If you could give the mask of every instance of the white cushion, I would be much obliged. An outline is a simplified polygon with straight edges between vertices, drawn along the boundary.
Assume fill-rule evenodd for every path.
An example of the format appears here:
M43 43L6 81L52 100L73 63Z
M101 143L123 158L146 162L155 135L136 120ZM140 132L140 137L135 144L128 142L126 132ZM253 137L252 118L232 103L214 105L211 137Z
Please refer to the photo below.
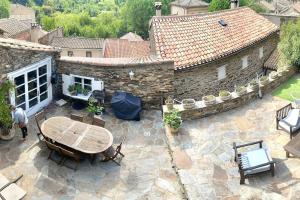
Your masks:
M3 197L7 200L19 200L23 198L26 194L26 192L17 185L13 183L13 184L10 185L0 192Z
M286 117L279 121L279 126L285 130L289 132L290 132L290 126L292 126L292 133L300 128L300 122L299 117L300 109L293 109L291 110L290 110L287 116L288 117Z
M268 150L264 149L265 148L261 148L256 150L251 151L241 154L241 161L243 168L247 168L256 166L272 161L272 159L269 154ZM266 165L266 166L261 167L251 170L249 170L245 171L245 174L253 174L270 170L270 165Z
M1 188L8 183L9 183L9 181L6 177L1 174L0 175L0 188Z

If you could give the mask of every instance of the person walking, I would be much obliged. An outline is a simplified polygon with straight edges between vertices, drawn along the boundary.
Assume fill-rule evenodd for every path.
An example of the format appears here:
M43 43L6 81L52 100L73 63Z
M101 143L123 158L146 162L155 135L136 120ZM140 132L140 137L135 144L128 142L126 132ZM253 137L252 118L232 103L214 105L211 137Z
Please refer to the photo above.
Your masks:
M14 123L18 125L21 130L23 138L23 140L26 140L26 137L28 134L27 126L28 122L28 118L25 111L21 108L16 108L16 107L12 105L10 106L12 113L13 111L13 115Z

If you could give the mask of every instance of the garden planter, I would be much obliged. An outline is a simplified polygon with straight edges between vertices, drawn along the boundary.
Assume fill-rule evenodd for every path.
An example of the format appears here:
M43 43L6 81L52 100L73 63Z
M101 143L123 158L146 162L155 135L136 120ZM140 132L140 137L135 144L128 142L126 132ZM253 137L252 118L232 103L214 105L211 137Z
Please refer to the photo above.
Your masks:
M172 110L173 108L173 103L166 103L167 108L168 110Z
M7 129L2 129L1 127L0 132L0 139L5 140L12 140L14 138L15 134L15 130Z
M260 80L260 85L262 85L263 86L268 84L269 82L269 81L268 77L262 77Z
M243 86L244 87L240 87L236 89L236 94L239 96L241 96L247 93L247 88Z
M172 134L177 134L179 132L179 128L175 129L169 126L167 126L171 133Z
M270 78L274 80L275 79L278 77L278 73L274 72L271 72L269 75Z
M184 110L185 108L186 110L195 108L195 103L197 102L193 99L184 99L182 102Z
M212 95L208 95L210 96L204 96L202 99L202 100L206 106L214 105L216 102L216 97Z
M219 96L222 101L226 101L231 99L231 93L228 91L223 90L219 92Z
M250 83L249 85L249 89L253 90L257 90L259 86L259 84L257 83L253 84L255 83Z

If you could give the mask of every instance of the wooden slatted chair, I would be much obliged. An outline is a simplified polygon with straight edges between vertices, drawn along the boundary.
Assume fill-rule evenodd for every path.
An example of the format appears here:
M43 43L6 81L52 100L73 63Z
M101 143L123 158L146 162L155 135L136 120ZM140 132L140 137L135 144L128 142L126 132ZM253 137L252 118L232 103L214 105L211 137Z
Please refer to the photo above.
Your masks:
M60 147L56 145L49 141L45 140L46 146L49 148L50 152L48 158L49 159L50 159L57 163L57 164L61 164L64 158L61 152ZM52 154L55 152L61 157L59 161L57 162L54 158L53 160Z
M80 153L76 152L72 150L61 147L60 148L61 153L64 157L64 158L62 162L63 165L65 163L67 159L71 159L75 161L76 161L76 163L75 168L71 167L67 165L64 165L67 167L72 169L76 171L78 167L78 165L80 161L81 157Z
M84 118L82 115L75 114L71 114L71 118L70 116L71 119L76 121L83 122Z
M122 146L123 142L124 144L125 138L126 137L123 137L121 142L116 148L115 150L113 147L111 147L102 154L106 157L105 158L102 162L105 162L112 161L118 165L120 166L121 161L124 156L125 158L125 155L121 152Z
M104 128L105 126L105 121L99 116L94 116L93 119L92 125L94 125L99 126Z
M262 140L260 141L254 142L246 144L238 145L236 145L235 141L233 144L233 148L235 153L235 157L234 159L235 161L238 165L240 176L240 184L244 184L245 183L245 179L257 174L262 173L264 173L270 171L272 176L273 177L275 173L275 163L272 159L270 155L269 151L262 146L263 141ZM246 152L240 153L239 154L238 149L244 147L248 147L255 144L259 144L259 148Z
M46 120L46 115L44 110L41 110L41 111L35 114L35 119L39 132L38 131L37 136L39 140L40 141L44 141L46 138L42 132L41 127L41 123Z
M276 128L278 129L280 128L286 132L290 134L290 139L292 139L292 136L299 132L300 128L299 111L299 109L294 109L291 103L276 111Z

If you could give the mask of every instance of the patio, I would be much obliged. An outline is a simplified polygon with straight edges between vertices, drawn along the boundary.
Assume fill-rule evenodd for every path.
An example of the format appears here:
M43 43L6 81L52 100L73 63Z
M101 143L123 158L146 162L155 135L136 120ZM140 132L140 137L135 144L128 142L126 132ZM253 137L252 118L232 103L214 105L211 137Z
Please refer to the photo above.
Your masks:
M114 145L119 144L122 136L126 134L126 140L122 150L125 155L119 168L114 162L103 163L96 161L92 166L88 159L80 163L77 171L58 165L51 160L47 160L49 152L45 144L39 143L36 134L38 130L33 118L30 119L29 132L29 136L25 142L21 142L21 132L17 134L13 141L6 142L0 140L0 172L9 178L13 178L20 174L24 174L24 176L17 184L27 191L27 196L24 198L29 200L68 199L117 199L182 199L182 192L175 172L172 167L171 160L167 145L165 141L165 137L160 111L147 111L143 113L143 119L139 122L132 122L118 120L110 114L104 116L106 123L105 127L110 130L114 137ZM47 111L47 117L56 116L70 116L69 106L63 107L62 108L51 105Z
M246 106L230 111L198 120L186 121L178 135L174 137L168 134L169 142L179 175L181 181L184 186L187 195L191 200L198 199L300 199L300 184L299 179L300 159L294 158L287 159L283 147L289 140L289 134L279 130L276 130L275 117L276 110L290 102L266 94L262 100L257 100ZM240 175L236 164L234 161L234 153L232 147L234 141L240 144L259 140L263 139L272 153L270 154L277 163L275 167L275 177L271 177L270 173L255 176L246 181L246 185L240 185Z

